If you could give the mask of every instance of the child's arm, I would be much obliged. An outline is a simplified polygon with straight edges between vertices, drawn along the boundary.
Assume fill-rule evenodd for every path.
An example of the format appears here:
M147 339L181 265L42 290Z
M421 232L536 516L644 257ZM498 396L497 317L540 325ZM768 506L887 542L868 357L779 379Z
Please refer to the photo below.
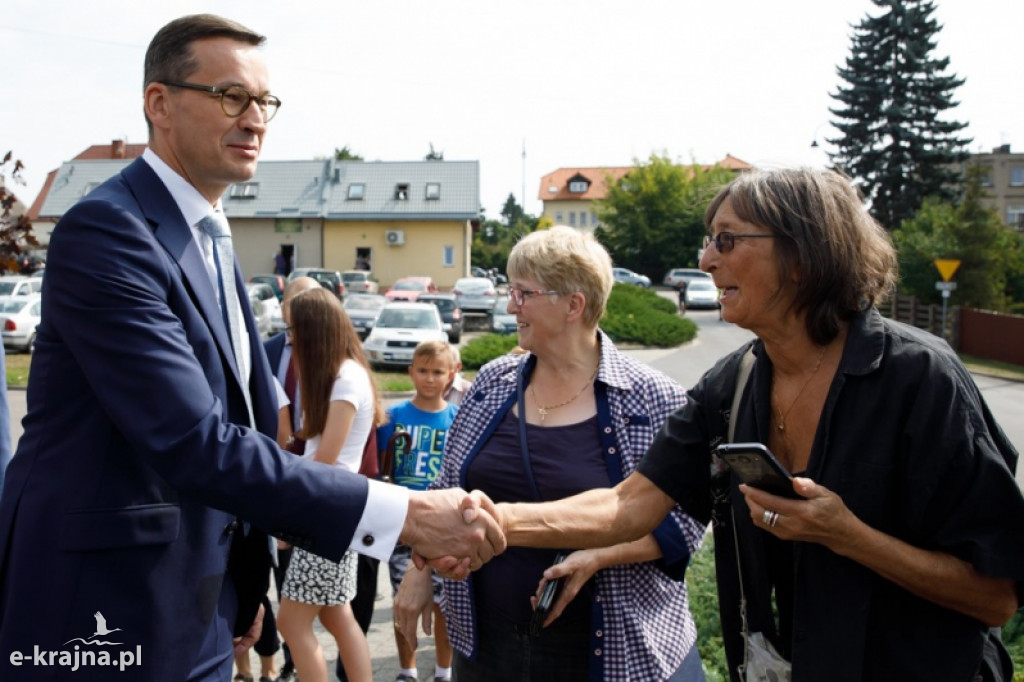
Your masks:
M293 430L288 407L287 405L279 409L279 415L277 437L277 443L280 448L287 449L289 444L293 437Z
M343 400L335 400L330 402L326 421L319 445L315 454L314 460L330 465L334 465L353 425L356 414L356 408L353 404Z

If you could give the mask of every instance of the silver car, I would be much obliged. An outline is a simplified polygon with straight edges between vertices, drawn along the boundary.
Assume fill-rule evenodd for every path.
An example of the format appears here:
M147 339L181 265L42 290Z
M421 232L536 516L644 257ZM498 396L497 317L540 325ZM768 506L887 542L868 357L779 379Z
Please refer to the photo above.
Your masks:
M372 330L383 306L387 303L387 299L383 295L355 293L347 296L344 302L344 307L360 339L365 339Z
M482 313L490 315L495 303L497 294L493 282L489 279L481 277L467 277L458 279L453 287L452 292L455 296L459 306L464 313Z
M0 328L2 332L4 346L13 350L31 352L36 335L36 328L40 322L41 310L41 300L38 294L9 299L0 303Z

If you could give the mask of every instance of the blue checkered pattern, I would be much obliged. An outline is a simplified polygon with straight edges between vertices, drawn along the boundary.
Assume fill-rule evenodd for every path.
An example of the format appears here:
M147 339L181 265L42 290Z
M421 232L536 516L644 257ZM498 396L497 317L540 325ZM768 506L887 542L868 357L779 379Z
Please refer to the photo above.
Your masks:
M696 628L689 610L685 583L671 578L654 562L607 568L596 575L597 588L591 624L591 678L595 680L665 680L673 673L696 641ZM624 477L635 468L668 415L685 404L685 391L668 377L620 353L607 336L600 332L601 360L597 380L607 386L612 423L599 425L614 431ZM502 409L515 393L517 368L530 357L526 355L507 355L486 365L477 375L448 434L442 469L432 488L465 487L465 472L471 459L483 445L481 441L503 414ZM471 597L472 589L470 581L445 581L441 602L453 646L466 656L473 656L476 643L476 619L488 616L477 612ZM676 508L669 517L692 555L698 550L706 528Z

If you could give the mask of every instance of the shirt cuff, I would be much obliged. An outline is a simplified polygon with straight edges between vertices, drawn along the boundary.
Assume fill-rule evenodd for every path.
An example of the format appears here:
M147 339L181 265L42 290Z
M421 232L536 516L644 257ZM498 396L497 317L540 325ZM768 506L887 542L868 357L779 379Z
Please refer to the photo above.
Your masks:
M354 551L386 562L392 554L404 525L405 518L408 510L409 490L403 486L389 484L369 479L366 503L349 548Z

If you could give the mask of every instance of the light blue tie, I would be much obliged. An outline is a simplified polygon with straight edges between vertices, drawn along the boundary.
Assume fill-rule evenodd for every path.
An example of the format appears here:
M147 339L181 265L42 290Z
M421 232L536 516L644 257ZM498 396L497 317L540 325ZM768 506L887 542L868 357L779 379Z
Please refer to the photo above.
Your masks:
M250 425L254 425L252 405L244 363L241 323L241 309L234 277L234 255L230 227L222 211L205 216L198 225L212 239L220 307L230 338L250 419Z

